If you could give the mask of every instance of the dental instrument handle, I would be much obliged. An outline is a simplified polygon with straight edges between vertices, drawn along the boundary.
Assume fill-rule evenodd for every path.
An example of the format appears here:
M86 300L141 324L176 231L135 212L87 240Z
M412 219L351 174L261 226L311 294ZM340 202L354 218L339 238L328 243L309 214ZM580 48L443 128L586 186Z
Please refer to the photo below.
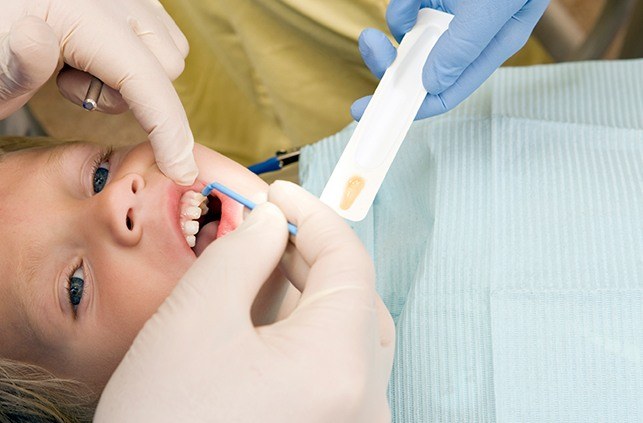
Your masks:
M258 175L279 170L284 167L299 161L300 151L300 147L296 147L288 150L278 150L273 157L261 162L252 165L248 167L249 170Z
M250 210L252 210L256 207L256 203L255 203L232 190L216 182L212 182L205 187L202 191L201 194L206 197L214 190L215 190L238 202L243 205ZM288 222L288 232L294 236L298 235L297 234L297 228L293 223Z
M274 156L266 160L252 165L248 167L249 170L257 175L280 170L281 166L279 159L275 156Z
M85 98L82 103L82 106L85 110L90 111L94 110L97 106L98 101L103 88L104 84L101 80L93 76L92 78L87 92Z
M405 35L397 51L397 57L385 73L323 191L320 199L336 211L340 216L353 221L360 221L366 216L385 177L427 93L422 80L422 74L425 61L441 35L446 31L454 15L423 7L419 12L416 26Z

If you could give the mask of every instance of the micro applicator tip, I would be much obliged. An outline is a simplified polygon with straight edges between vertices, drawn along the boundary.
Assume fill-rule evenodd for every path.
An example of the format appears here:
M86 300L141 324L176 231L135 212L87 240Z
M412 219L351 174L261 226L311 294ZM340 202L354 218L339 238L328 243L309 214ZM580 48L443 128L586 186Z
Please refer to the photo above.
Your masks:
M250 210L252 210L256 207L256 203L255 203L226 187L216 182L212 182L205 187L202 191L202 195L207 197L213 190L215 190L240 203ZM293 223L288 222L288 230L293 236L297 236L297 228Z

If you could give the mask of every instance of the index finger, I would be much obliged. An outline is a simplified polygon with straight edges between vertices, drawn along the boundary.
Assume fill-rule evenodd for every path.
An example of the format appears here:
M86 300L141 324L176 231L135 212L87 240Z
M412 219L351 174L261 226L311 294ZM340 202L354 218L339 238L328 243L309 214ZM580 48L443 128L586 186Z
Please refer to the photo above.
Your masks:
M301 329L303 339L314 334L320 342L325 343L331 336L334 352L345 358L357 356L361 360L374 351L380 351L391 362L393 348L394 330L391 317L375 290L375 275L373 262L359 238L341 217L315 197L294 184L279 180L271 185L268 195L269 201L279 206L287 219L298 226L298 235L292 238L299 258L290 261L291 267L286 273L297 274L297 288L302 291L302 297L297 307L288 319L279 323L290 326L291 334ZM299 266L293 270L293 264Z
M92 25L93 19L88 17L79 21L64 45L63 54L65 62L76 68L95 75L109 86L119 91L142 127L149 135L157 163L161 171L176 182L185 185L193 182L198 172L192 151L194 142L185 111L175 90L163 67L153 54L136 35L126 22L107 27L102 25ZM85 8L88 15L97 14L92 8ZM106 21L106 16L97 16L97 22Z
M374 270L372 260L359 239L342 218L311 194L294 184L282 181L277 181L271 185L267 199L280 207L287 219L298 227L298 234L293 239L296 249L310 268L308 272L304 287L297 287L303 290L302 301L328 290L341 287L342 290L352 290L357 293L364 292L374 293ZM370 305L372 305L372 295L370 295Z

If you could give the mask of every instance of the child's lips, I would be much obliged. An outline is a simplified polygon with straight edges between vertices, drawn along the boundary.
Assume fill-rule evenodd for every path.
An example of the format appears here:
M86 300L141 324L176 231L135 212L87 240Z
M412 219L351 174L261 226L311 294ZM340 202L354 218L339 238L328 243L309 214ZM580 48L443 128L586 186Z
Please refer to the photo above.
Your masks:
M222 194L218 195L222 203L221 218L217 232L217 238L224 236L233 231L239 226L243 219L243 205Z
M181 245L179 249L183 249L192 256L196 255L198 257L205 249L211 243L233 231L240 225L243 220L243 206L230 198L218 192L214 193L209 196L212 209L214 201L220 201L221 206L220 219L203 224L196 236L196 242L194 247L190 248L186 239L182 226L182 199L184 195L190 191L200 193L207 184L198 180L192 186L186 187L179 186L170 181L168 185L165 189L166 195L165 201L171 222L171 226L176 234L171 237L176 237Z
M210 222L204 225L199 231L194 249L195 255L199 256L207 246L216 240L221 238L233 231L240 225L243 217L243 206L225 195L217 193L217 197L221 203L221 220Z
M209 196L211 207L215 201L220 202L220 219L208 222L201 227L196 235L196 242L192 250L198 258L209 244L233 231L239 226L243 219L243 206L230 198L218 192ZM206 184L199 182L184 190L183 194L189 191L200 192Z

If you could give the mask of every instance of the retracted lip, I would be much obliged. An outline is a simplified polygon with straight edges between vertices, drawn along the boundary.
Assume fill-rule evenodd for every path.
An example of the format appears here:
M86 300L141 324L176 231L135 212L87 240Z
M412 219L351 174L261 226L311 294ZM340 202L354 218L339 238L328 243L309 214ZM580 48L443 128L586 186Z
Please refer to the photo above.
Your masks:
M210 211L199 219L201 224L200 231L206 223L210 223L215 220L219 220L219 226L213 242L233 231L238 227L243 219L243 206L232 199L218 192L214 191L209 195L210 201ZM180 216L181 210L181 197L188 191L202 192L203 188L208 184L198 181L190 187L184 187L173 184L173 189L168 193L170 214L174 216L174 229L175 235L182 244L184 249L194 257L197 257L195 251L189 247L185 239L181 226ZM196 235L199 239L200 232Z
M168 199L167 203L169 215L173 222L172 226L175 238L176 238L181 246L181 249L187 252L193 257L196 255L186 242L181 226L180 216L181 212L181 206L180 202L182 197L186 192L191 191L200 192L205 187L205 183L198 181L191 186L186 187L177 185L172 182L168 188L167 197Z

